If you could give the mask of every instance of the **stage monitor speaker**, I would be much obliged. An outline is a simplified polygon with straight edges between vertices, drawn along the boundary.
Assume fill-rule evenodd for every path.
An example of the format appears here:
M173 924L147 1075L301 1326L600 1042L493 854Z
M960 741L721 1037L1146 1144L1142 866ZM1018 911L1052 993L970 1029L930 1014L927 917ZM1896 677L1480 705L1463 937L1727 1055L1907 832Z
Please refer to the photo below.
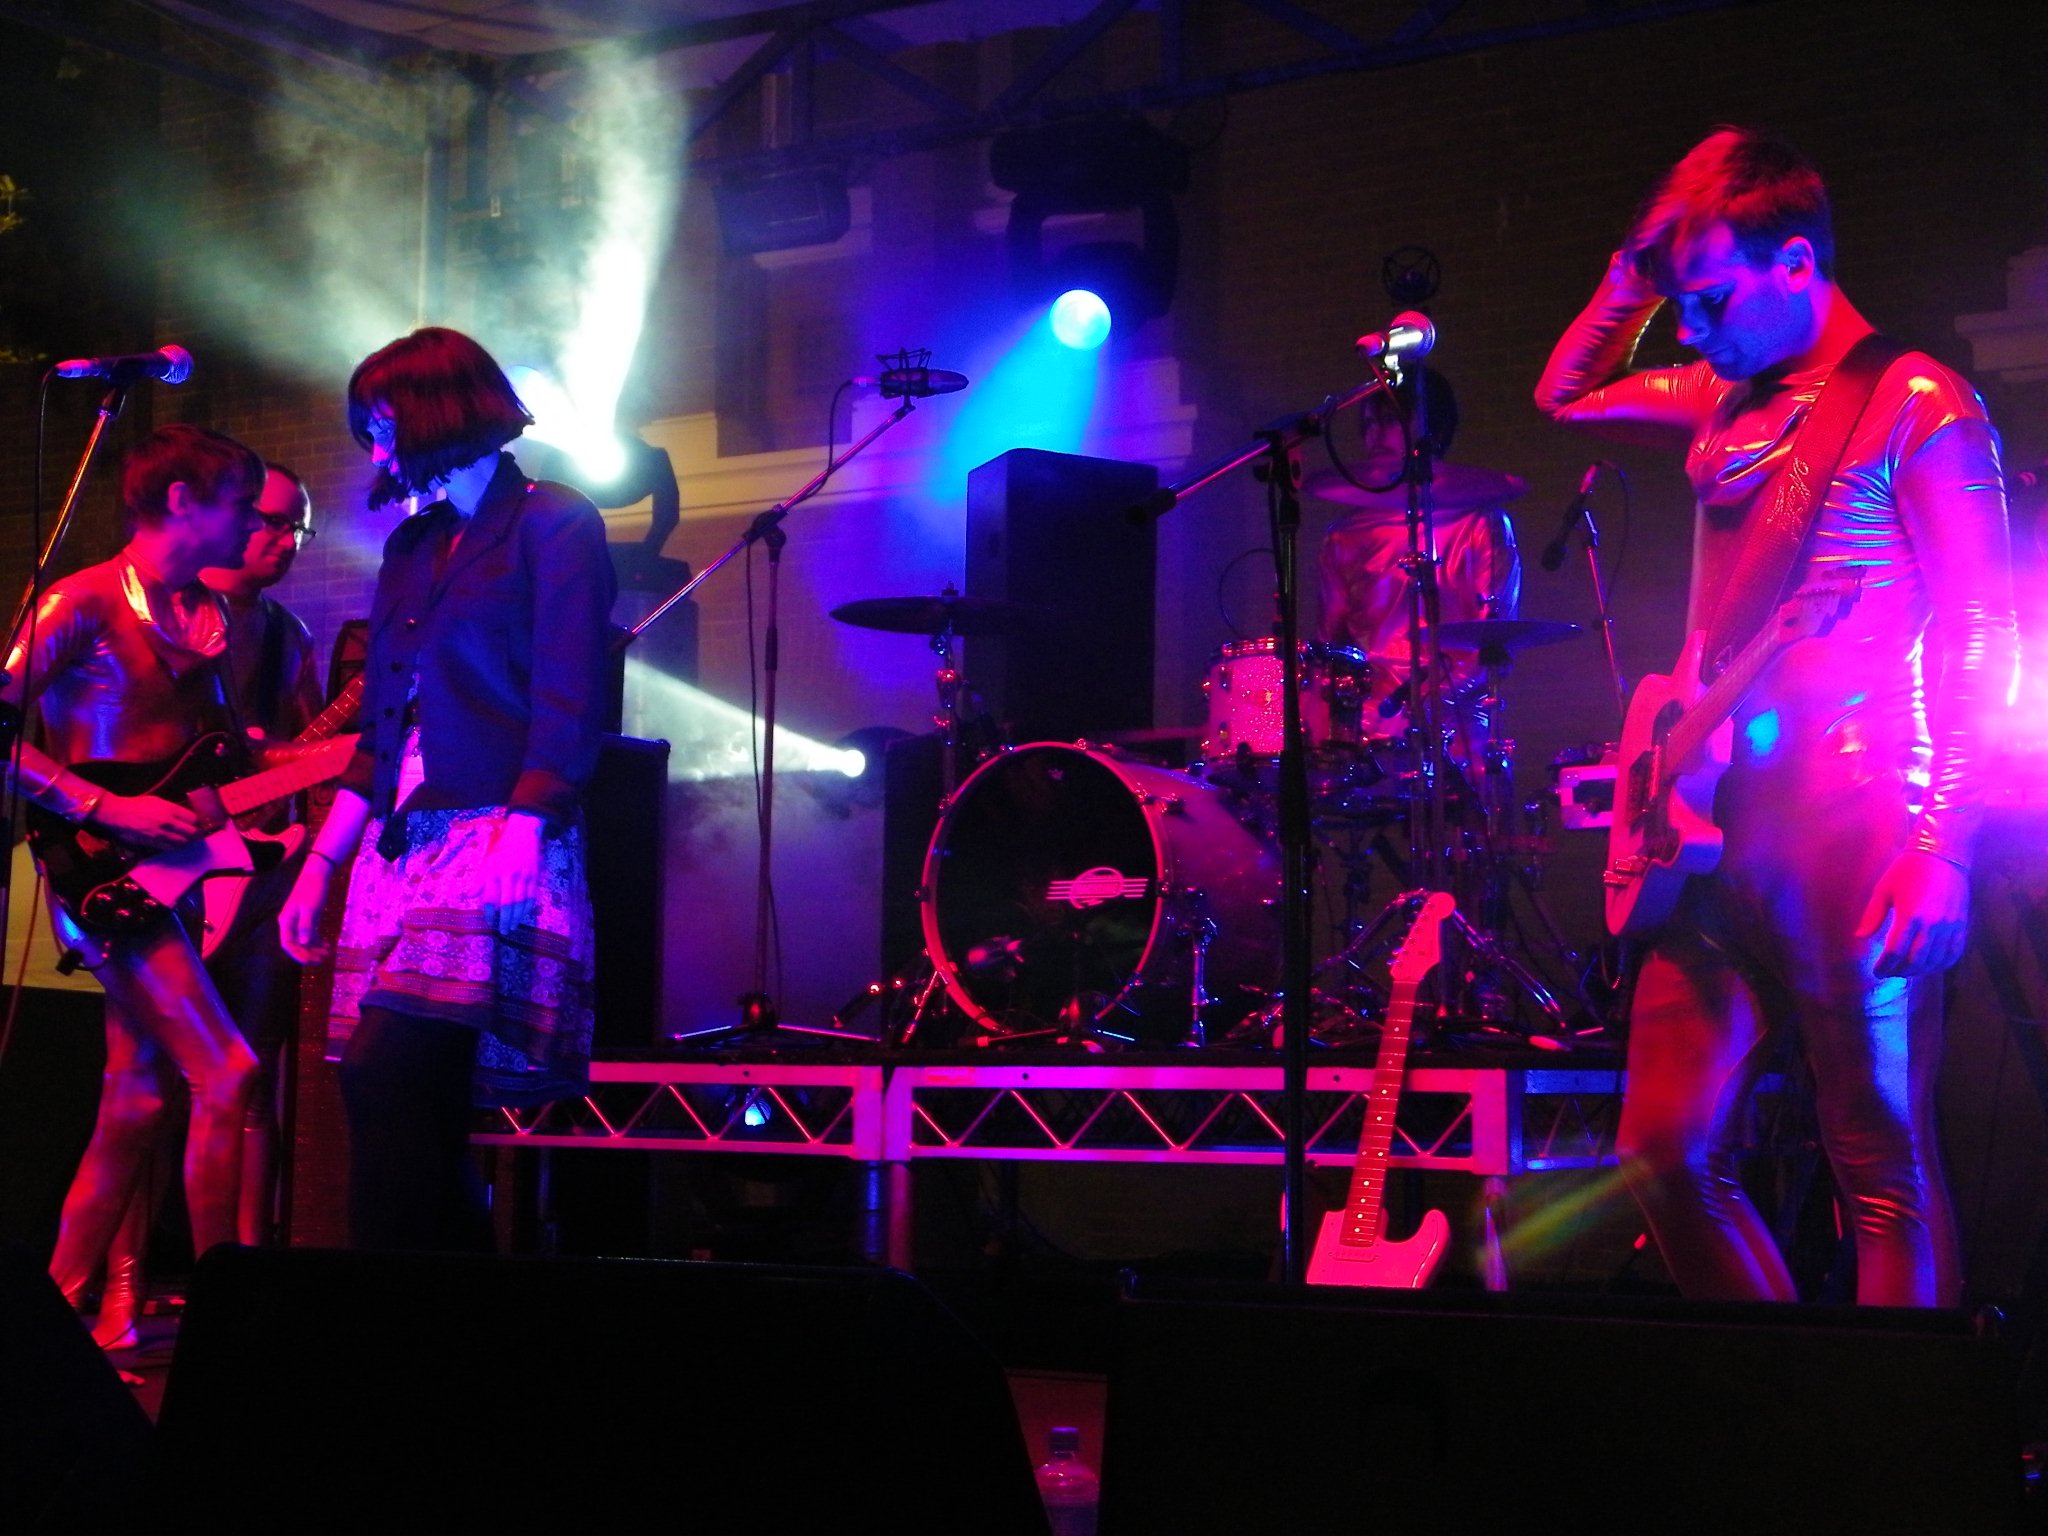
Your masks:
M146 1415L35 1257L25 1247L0 1246L0 1530L21 1532L144 1529L148 1523L134 1502L147 1464L151 1428Z
M1103 1535L1170 1530L1449 1533L1532 1531L1926 1533L2011 1531L2020 1514L2020 1462L2010 1359L2003 1344L1975 1337L1960 1312L1566 1300L1540 1308L1524 1298L1247 1286L1228 1294L1126 1301L1105 1415Z
M1153 705L1155 524L1149 516L1133 522L1125 513L1157 488L1157 472L1149 465L1016 448L971 470L968 477L966 595L1031 605L1047 611L1046 623L1006 634L973 636L964 644L965 674L1018 741L1074 739L1151 726Z
M914 1278L892 1271L615 1260L523 1260L489 1256L215 1249L197 1269L157 1430L154 1490L166 1529L223 1514L268 1528L525 1530L602 1528L619 1520L699 1531L839 1530L1045 1532L1044 1518L1002 1368Z

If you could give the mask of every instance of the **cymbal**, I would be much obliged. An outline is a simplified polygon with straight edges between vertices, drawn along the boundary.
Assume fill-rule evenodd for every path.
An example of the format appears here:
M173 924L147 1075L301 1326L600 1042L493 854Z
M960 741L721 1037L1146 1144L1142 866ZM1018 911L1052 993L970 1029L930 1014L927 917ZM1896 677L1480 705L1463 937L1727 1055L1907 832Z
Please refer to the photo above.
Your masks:
M1485 619L1442 624L1438 632L1440 644L1447 650L1480 651L1497 648L1510 652L1563 641L1581 634L1581 626L1568 622L1525 619Z
M1052 617L1046 610L1027 604L948 593L939 597L921 596L865 599L842 604L829 611L832 618L851 625L895 633L934 635L947 631L957 635L983 635L1013 632L1036 627Z

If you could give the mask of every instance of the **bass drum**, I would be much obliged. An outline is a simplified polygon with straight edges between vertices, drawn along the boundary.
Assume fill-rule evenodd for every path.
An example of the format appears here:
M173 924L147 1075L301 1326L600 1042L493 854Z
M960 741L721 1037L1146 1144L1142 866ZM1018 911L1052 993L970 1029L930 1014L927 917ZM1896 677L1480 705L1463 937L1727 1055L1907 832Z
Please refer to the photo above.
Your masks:
M1215 1004L1204 1019L1210 1039L1267 1000L1278 973L1281 872L1276 856L1232 815L1223 792L1199 779L1080 744L1038 743L1010 749L977 768L947 804L928 851L919 901L929 957L955 1003L999 1034L1052 1029L1128 1042L1174 1044L1189 1034L1196 942L1208 930L1203 986Z

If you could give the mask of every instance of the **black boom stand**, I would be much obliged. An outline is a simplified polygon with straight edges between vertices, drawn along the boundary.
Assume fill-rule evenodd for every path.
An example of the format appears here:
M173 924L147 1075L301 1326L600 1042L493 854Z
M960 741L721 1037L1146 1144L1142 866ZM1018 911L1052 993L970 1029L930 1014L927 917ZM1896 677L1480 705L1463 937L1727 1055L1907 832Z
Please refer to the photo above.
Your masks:
M1306 1277L1308 1250L1305 1234L1307 1048L1312 1027L1309 873L1312 828L1300 700L1298 549L1300 521L1300 446L1323 432L1330 419L1375 391L1393 389L1396 377L1375 360L1370 378L1347 394L1329 398L1314 410L1283 418L1255 432L1251 445L1214 463L1187 481L1162 489L1134 511L1140 516L1161 516L1198 491L1241 466L1255 461L1266 483L1273 520L1277 597L1277 648L1281 659L1283 727L1279 788L1279 837L1282 853L1282 972L1284 1185L1283 1278L1297 1284Z
M614 646L623 649L744 549L764 543L769 553L769 601L763 648L763 665L766 677L760 726L763 741L757 806L758 838L754 969L751 990L738 998L740 1017L736 1023L671 1037L680 1042L712 1042L785 1030L807 1033L812 1031L780 1023L768 986L773 934L773 887L772 883L775 732L779 667L779 575L781 552L788 538L781 525L789 512L816 494L837 471L915 409L913 394L905 392L897 408L790 497L756 516L735 543L632 627L621 634Z

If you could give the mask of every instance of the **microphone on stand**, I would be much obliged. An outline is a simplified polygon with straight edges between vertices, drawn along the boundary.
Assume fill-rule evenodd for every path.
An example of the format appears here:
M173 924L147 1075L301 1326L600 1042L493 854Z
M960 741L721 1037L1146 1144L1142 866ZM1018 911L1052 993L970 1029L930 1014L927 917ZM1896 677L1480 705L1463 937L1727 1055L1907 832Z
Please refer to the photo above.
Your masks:
M877 375L856 375L849 381L855 385L877 387L883 398L925 398L964 390L970 382L966 375L954 371L932 368L921 365L887 367Z
M1372 332L1359 337L1355 345L1360 355L1369 359L1387 358L1397 360L1424 356L1431 351L1436 341L1436 331L1432 321L1420 312L1405 311L1396 315L1384 331Z
M1563 563L1572 533L1580 521L1585 517L1592 493L1603 470L1608 467L1605 461L1594 461L1586 470L1580 482L1577 492L1566 512L1557 535L1545 548L1539 559L1544 571L1556 571Z
M145 378L153 378L167 384L179 384L189 377L193 367L193 359L190 353L177 344L165 344L157 352L65 360L54 365L52 372L62 378L107 378L119 383L129 383Z

